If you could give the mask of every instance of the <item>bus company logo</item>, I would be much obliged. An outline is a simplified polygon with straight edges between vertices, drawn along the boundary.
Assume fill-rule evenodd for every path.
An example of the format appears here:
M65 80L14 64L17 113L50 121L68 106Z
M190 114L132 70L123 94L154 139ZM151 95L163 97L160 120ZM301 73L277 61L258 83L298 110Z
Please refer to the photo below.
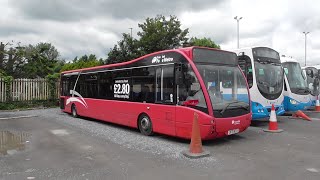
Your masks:
M235 125L239 125L240 124L240 120L232 120L232 124Z
M157 63L163 63L172 62L173 60L173 58L169 57L167 57L164 55L160 56L156 56L152 58L152 64Z
M77 92L73 90L70 90L70 94L72 94L72 97L71 97L66 100L66 105L67 105L72 102L78 102L84 106L84 107L88 108L88 106L86 102L81 95ZM74 95L78 96L79 97L74 97Z
M152 64L155 63L160 63L160 60L161 56L156 56L152 58Z

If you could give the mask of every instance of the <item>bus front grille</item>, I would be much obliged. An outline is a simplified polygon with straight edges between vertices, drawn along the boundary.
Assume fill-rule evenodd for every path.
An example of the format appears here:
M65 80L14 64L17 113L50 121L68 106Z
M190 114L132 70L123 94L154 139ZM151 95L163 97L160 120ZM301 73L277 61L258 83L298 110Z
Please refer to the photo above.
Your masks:
M270 112L271 112L271 108L267 108L267 111ZM275 107L275 111L278 111L279 107Z

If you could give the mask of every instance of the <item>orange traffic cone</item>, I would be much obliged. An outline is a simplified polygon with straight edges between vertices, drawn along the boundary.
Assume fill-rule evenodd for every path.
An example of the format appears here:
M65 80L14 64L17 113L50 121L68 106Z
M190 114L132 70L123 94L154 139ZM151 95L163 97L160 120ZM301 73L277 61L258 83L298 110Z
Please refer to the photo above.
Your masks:
M304 113L300 110L297 111L291 116L300 118L310 121L312 121L310 117L309 117Z
M320 110L319 99L317 95L317 97L315 109L315 111L319 112Z
M186 151L182 152L186 157L193 158L198 158L206 156L209 156L209 152L208 151L204 151L202 147L202 143L200 133L200 128L198 122L198 117L199 117L197 113L194 113L194 117L193 121L192 130L191 141L189 151Z
M269 125L269 129L263 129L263 131L268 132L274 133L278 133L283 131L282 129L278 129L278 125L274 106L272 103L272 106L270 114Z

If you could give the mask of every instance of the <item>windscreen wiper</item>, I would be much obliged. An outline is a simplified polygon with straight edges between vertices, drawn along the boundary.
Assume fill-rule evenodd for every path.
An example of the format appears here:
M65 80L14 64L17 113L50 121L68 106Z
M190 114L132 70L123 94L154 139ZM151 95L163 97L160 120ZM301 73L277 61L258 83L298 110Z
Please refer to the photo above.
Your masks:
M310 90L302 88L296 88L298 89L297 92L301 91L299 92L303 91L304 93L308 93L306 92L310 93Z
M233 107L240 108L242 108L248 111L249 109L249 104L246 103L241 101L234 101L227 103L227 104L220 112L221 115L223 115L226 110L227 110L230 105L233 105ZM237 106L233 104L238 104L239 102L239 105ZM245 106L243 105L240 104L245 104Z

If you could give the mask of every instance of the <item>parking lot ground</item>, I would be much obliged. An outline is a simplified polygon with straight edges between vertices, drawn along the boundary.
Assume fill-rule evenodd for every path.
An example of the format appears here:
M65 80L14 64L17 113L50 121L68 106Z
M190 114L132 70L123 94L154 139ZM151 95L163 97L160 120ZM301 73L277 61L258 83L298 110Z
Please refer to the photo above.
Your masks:
M263 129L268 127L268 120L255 121L245 132L220 139L203 142L203 147L211 153L210 157L199 159L189 159L180 154L183 150L188 149L188 141L161 135L157 135L150 137L143 136L137 130L125 127L83 118L73 118L54 107L54 109L48 109L13 112L0 112L0 174L0 179L142 179L243 179L316 179L320 179L320 119L316 113L312 114L313 121L308 121L286 117L277 117L279 128L284 129L284 132L275 134L263 132ZM11 118L19 116L30 116L22 118Z

